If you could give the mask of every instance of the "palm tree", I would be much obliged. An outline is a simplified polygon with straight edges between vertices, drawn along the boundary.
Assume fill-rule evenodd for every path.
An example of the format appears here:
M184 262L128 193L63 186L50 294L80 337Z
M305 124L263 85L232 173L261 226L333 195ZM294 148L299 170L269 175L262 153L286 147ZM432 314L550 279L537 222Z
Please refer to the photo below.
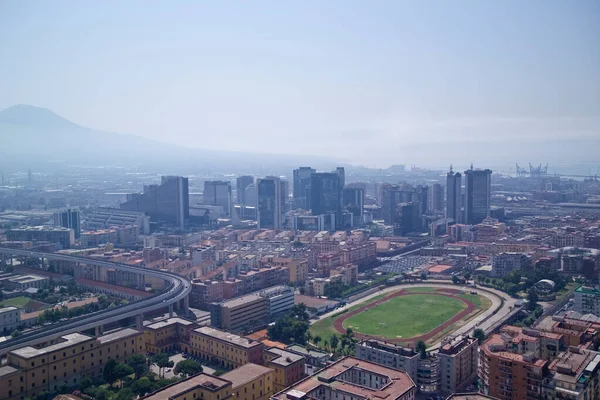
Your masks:
M323 345L324 343L324 348L327 350L329 348L329 344L328 340L324 340Z
M313 338L313 341L318 348L318 344L322 341L322 338L318 335Z
M330 344L333 352L335 352L338 346L339 342L339 338L334 333L330 339Z

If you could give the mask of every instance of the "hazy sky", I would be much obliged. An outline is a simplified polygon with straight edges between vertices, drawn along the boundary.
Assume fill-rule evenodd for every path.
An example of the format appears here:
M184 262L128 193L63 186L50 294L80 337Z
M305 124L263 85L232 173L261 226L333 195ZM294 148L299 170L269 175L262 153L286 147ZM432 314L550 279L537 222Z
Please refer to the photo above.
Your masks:
M0 109L22 103L46 107L81 125L199 147L271 152L344 155L359 163L388 164L394 161L403 144L460 141L538 140L566 135L600 137L600 0L402 1L206 1L175 2L129 1L0 1Z

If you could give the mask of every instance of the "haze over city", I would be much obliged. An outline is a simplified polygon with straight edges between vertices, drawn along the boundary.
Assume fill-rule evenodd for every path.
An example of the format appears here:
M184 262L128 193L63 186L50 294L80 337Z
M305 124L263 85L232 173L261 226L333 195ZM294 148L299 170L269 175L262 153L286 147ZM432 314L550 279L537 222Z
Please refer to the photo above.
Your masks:
M0 3L0 77L0 110L20 103L43 107L85 127L112 132L125 133L188 147L263 153L328 156L349 164L382 167L400 163L445 167L460 157L466 167L470 161L507 169L516 162L550 162L553 167L570 162L583 163L582 172L599 159L593 149L600 146L600 4L596 1L413 2L381 1L375 5L353 1L230 4L219 2L119 2L105 3L8 1Z

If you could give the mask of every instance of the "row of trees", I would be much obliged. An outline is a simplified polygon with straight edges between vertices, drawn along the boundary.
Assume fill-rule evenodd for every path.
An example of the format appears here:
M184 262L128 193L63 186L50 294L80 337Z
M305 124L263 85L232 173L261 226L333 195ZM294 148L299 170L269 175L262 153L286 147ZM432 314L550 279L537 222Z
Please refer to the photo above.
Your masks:
M306 337L307 341L312 343L316 346L322 348L327 351L330 351L337 355L354 355L355 351L355 343L359 342L354 336L353 330L351 328L347 328L345 333L339 336L334 334L328 339L323 340L319 335L313 336L307 331Z

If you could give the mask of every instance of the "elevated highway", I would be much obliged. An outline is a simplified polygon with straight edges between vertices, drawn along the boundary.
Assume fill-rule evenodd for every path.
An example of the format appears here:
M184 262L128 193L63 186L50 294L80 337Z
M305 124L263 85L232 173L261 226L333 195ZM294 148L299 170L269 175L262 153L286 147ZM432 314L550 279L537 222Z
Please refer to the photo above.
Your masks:
M0 247L0 257L33 257L91 265L125 271L162 279L167 282L166 289L157 295L138 300L117 308L104 310L78 317L61 324L55 324L33 331L24 333L20 336L0 343L0 356L10 351L24 346L38 344L52 340L66 334L92 329L129 318L141 318L143 314L159 310L168 307L170 312L176 307L182 306L187 312L188 302L188 296L191 290L191 283L185 278L173 273L156 270L120 263L110 262L91 258L54 253L30 251L26 250L5 248Z

